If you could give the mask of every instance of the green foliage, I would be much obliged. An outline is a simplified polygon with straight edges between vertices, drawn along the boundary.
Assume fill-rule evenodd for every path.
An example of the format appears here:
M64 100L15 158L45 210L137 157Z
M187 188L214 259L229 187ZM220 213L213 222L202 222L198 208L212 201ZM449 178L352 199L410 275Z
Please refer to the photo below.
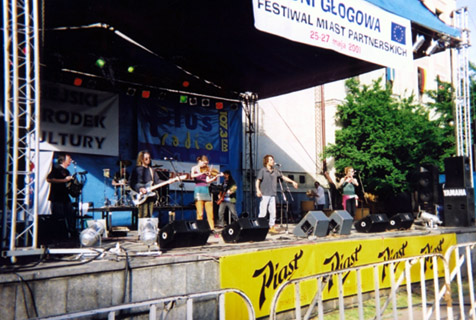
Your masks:
M336 117L342 129L336 131L336 143L327 147L324 153L325 158L331 156L335 158L335 164L337 172L342 172L346 166L352 166L363 171L361 175L366 191L378 195L380 199L384 199L388 196L409 190L409 176L416 167L425 164L432 164L442 168L443 159L454 151L454 133L450 125L452 118L452 91L443 82L434 96L430 95L434 102L426 107L416 104L413 97L398 100L393 97L390 89L381 88L381 79L374 81L371 86L361 85L357 79L350 79L346 81L348 91L345 102L337 107ZM430 121L430 111L435 113L434 120Z

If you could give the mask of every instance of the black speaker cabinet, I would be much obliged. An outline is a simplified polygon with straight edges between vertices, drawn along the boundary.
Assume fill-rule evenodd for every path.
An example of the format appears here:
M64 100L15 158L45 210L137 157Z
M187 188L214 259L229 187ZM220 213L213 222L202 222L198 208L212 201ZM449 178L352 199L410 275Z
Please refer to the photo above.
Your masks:
M255 241L264 241L268 232L269 228L269 221L265 218L241 218L224 228L222 232L222 237L224 241L228 243L231 242L236 243L240 242Z
M178 220L166 225L159 232L159 246L162 248L171 248L195 246L205 245L207 243L211 230L207 221L205 220L196 220L190 221Z
M347 211L343 210L337 210L332 213L329 218L330 220L329 225L329 229L333 234L337 234L346 235L350 234L353 223L353 218Z
M355 223L355 227L358 232L372 233L375 232L383 232L388 228L389 222L388 218L386 214L370 214Z
M445 171L445 189L450 188L463 188L472 187L470 184L471 170L469 160L469 158L464 156L458 156L456 157L451 157L444 159Z
M413 225L414 219L413 213L409 212L411 213L398 213L392 216L389 220L389 229L393 229L397 230L408 229Z
M293 234L299 237L307 237L312 235L320 237L326 236L328 234L329 226L330 219L326 216L324 212L320 211L309 211L306 215L296 226L293 232Z
M455 189L450 191L445 188L444 193L449 194L444 196L444 203L443 224L446 226L474 226L475 215L474 188L459 189Z

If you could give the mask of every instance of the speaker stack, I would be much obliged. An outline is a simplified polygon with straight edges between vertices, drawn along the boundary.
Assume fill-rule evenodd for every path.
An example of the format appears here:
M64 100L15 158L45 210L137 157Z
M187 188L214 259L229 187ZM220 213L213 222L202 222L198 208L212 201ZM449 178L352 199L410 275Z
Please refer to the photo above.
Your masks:
M367 233L380 232L386 231L387 227L388 229L389 222L388 218L386 214L370 214L355 223L355 227L358 232L363 232Z
M211 230L207 221L205 220L200 220L188 221L180 220L178 221L174 221L160 229L159 236L159 246L162 248L171 248L195 246L205 245L207 243Z
M443 192L444 198L444 203L443 224L446 226L470 226L474 225L475 215L474 190L471 185L471 175L472 171L470 165L468 157L462 156L452 157L444 159L445 167L445 178L446 180Z
M241 218L224 228L222 232L222 237L224 241L228 243L231 242L235 243L251 241L264 241L268 232L269 228L269 221L265 218Z
M398 213L394 215L389 219L389 229L397 230L401 230L408 229L413 225L414 219L413 213Z

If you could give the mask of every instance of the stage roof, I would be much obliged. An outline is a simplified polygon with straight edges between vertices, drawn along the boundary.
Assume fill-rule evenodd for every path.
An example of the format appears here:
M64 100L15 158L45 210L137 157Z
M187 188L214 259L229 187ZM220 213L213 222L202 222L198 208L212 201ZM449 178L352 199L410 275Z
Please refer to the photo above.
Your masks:
M175 0L141 1L89 0L76 1L44 0L44 21L40 23L42 73L47 80L66 80L73 73L60 71L66 69L92 75L112 88L122 90L134 84L144 88L186 91L206 95L240 100L240 94L247 92L256 93L260 99L274 96L346 78L383 67L382 66L349 57L330 50L326 50L294 42L259 31L254 26L251 0L221 1L181 1ZM405 1L368 0L389 11L399 9L398 15L407 15L415 22L411 24L433 38L443 34L454 37L459 35L457 31L443 24L417 0ZM101 56L107 64L101 69L94 64ZM127 73L128 66L136 66L133 73ZM415 2L415 6L408 6L409 2ZM408 8L407 12L401 12L403 8ZM426 18L417 21L418 17Z

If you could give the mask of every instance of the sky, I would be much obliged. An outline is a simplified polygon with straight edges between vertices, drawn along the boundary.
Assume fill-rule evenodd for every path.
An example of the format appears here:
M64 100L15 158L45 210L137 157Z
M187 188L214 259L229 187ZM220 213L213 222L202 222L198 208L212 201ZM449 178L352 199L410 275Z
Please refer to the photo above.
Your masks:
M468 26L470 30L470 43L471 45L468 50L468 58L471 62L476 63L476 0L457 0L457 8L468 7Z

